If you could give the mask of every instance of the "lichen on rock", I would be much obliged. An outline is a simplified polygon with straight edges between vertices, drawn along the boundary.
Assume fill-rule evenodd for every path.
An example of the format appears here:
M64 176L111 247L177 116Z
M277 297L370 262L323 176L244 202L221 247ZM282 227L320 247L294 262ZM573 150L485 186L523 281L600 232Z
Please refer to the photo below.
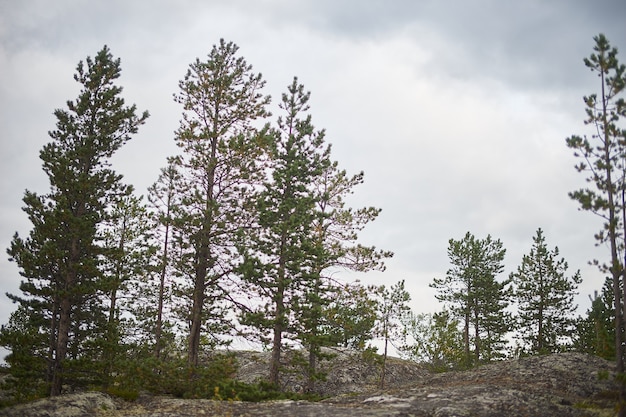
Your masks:
M98 392L71 394L0 410L0 416L46 417L176 417L195 416L266 417L273 416L324 417L345 417L357 415L367 417L398 416L435 417L498 417L503 416L566 417L613 416L615 412L617 386L612 375L614 364L597 357L576 353L565 353L496 362L467 371L433 374L426 372L419 365L396 358L388 362L389 385L384 389L378 389L377 382L378 375L374 365L355 353L344 352L323 365L330 367L326 381L320 383L319 389L335 393L321 402L292 401L274 401L258 403L230 401L190 400L144 395L134 402L126 402ZM266 364L264 354L253 355L249 352L240 354L240 375L252 378L263 377ZM283 382L292 383L288 376Z

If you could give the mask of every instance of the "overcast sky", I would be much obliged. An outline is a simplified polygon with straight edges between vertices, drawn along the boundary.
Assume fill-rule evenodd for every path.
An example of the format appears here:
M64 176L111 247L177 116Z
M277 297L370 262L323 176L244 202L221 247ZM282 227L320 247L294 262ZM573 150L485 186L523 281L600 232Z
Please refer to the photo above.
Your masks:
M396 252L385 273L343 276L377 284L392 284L404 278L416 314L441 310L429 285L434 277L443 277L449 267L447 252L449 238L461 239L468 230L480 239L490 235L502 241L507 251L502 279L517 268L523 255L529 251L537 228L543 228L549 247L558 246L573 272L580 268L583 280L577 300L581 314L590 306L588 295L601 288L604 277L587 263L594 258L606 258L607 248L596 248L593 236L602 223L590 213L580 212L567 193L585 185L583 176L574 170L575 159L564 143L567 136L591 132L584 124L583 96L599 91L598 79L581 63L592 51L594 36L602 32L622 51L621 62L626 62L626 3L622 0L528 0L524 1L488 0L231 0L118 0L100 1L70 0L0 0L0 265L0 293L18 293L20 278L16 265L3 256L15 231L26 237L32 225L21 210L24 190L46 193L49 188L38 155L56 121L51 113L77 97L79 85L72 79L77 63L108 45L114 56L121 58L123 98L152 114L149 120L113 160L115 169L142 194L155 181L168 156L177 153L173 138L182 110L171 98L191 62L205 58L220 38L237 43L240 54L265 78L275 114L280 96L295 75L312 94L310 112L317 129L325 129L336 160L351 173L365 171L365 182L350 200L354 207L378 206L383 214L363 232L363 242ZM0 295L0 323L6 323L15 306Z

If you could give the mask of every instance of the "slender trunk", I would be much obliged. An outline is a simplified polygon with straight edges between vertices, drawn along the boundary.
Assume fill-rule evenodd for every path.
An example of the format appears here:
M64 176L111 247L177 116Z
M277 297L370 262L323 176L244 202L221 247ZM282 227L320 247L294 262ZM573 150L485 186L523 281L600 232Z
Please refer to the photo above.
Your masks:
M321 270L316 270L313 290L312 305L310 306L311 312L311 324L309 330L310 335L308 372L307 391L309 392L313 392L315 387L315 381L317 370L317 358L321 349L321 344L318 338L318 328L320 324L322 307L321 304L320 290L321 284ZM321 246L322 237L320 231L320 236L318 242L318 246Z
M480 336L479 321L478 312L479 311L475 310L474 325L475 340L474 341L475 350L474 354L475 358L475 362L474 365L480 364L481 344Z
M204 306L206 283L210 261L210 231L213 227L214 213L215 208L214 193L217 160L216 162L218 138L214 137L210 139L211 143L211 158L206 173L206 183L205 187L206 198L203 216L203 225L198 237L196 253L197 254L193 297L191 324L188 348L188 362L190 366L195 367L198 365L198 360L202 322L202 314ZM216 132L217 121L214 121L214 132Z
M316 354L317 347L312 344L309 347L308 369L307 392L311 393L314 392L315 386L315 377L317 362L317 352Z
M389 319L385 318L384 327L384 350L383 357L381 374L380 387L381 389L385 389L384 388L386 373L386 363L388 351L388 342L389 338L388 333L388 320Z
M71 320L70 321L71 311L71 302L68 296L63 296L60 303L59 321L58 336L56 345L53 369L52 381L51 385L50 396L56 396L61 394L63 382L63 373L68 346Z
M543 271L540 265L539 268L540 268L539 272L540 300L538 314L538 331L536 347L536 352L541 354L544 347L543 320L544 296L544 280Z
M605 91L605 81L604 72L600 71L602 90L602 109L604 141L604 159L606 166L607 195L609 212L609 225L608 229L611 252L611 270L613 282L615 314L615 326L616 336L615 340L616 354L616 372L620 373L624 373L624 360L622 338L623 317L622 316L622 298L620 290L620 284L622 273L619 260L617 246L616 219L616 212L614 193L615 192L611 173L611 143L609 123L607 111L607 101Z
M279 382L280 365L280 361L282 346L282 335L287 325L287 319L285 305L285 293L287 284L286 280L287 276L287 256L286 252L287 246L287 235L288 231L283 227L280 238L280 242L278 250L277 289L275 297L275 313L273 334L272 353L270 365L269 383L278 386ZM292 198L291 187L291 183L289 180L286 185L285 194L288 198ZM282 225L287 220L283 218Z
M50 329L47 362L47 373L46 380L50 385L53 379L55 363L54 362L56 348L58 340L58 323L59 307L58 294L54 293L53 303L51 309Z
M192 298L191 326L188 344L188 364L192 367L197 367L199 362L200 339L201 333L202 313L204 305L205 293L205 286L207 274L208 247L207 243L202 242L198 254L198 258L196 269L194 287Z
M284 302L285 292L286 266L286 256L285 251L287 242L285 233L282 233L279 251L279 257L277 291L275 301L275 317L273 333L272 353L270 363L269 383L278 386L279 382L280 361L282 346L282 335L285 329L285 325L286 315Z
M621 323L622 327L625 327L625 322L624 311L626 308L626 250L624 250L623 258L623 262L621 266L621 284L620 288L622 292L621 309L622 316ZM626 239L626 182L623 176L622 179L621 189L622 199L622 204L620 209L622 216L622 223L623 231L622 229L623 238ZM623 371L626 366L624 364L626 354L624 345L620 337L620 347L621 349L619 353L621 357L622 369ZM623 400L626 401L626 392L622 392ZM622 331L619 335L623 335Z
M108 322L109 326L110 326L109 337L111 337L115 320L116 312L117 289L117 285L111 290L110 297L110 302Z
M104 354L106 363L105 368L109 377L114 372L114 362L119 344L119 330L117 320L117 293L121 285L123 278L123 273L122 266L125 261L125 242L127 230L127 217L125 213L124 215L120 231L120 240L118 246L118 254L121 258L115 260L115 274L110 292L110 300L107 335L107 343Z
M465 277L466 292L465 309L465 314L464 333L463 333L465 348L465 366L470 369L472 362L470 344L470 330L471 320L472 302L473 292L470 278Z
M160 274L159 294L158 299L157 317L155 333L155 358L160 359L162 347L162 330L163 324L162 320L164 304L165 278L167 270L168 260L169 230L169 222L171 206L171 203L169 195L168 198L166 212L166 219L164 240L162 258L162 264Z
M623 276L626 272L623 271L618 254L617 243L617 224L615 200L614 192L616 192L612 180L611 169L613 166L611 155L611 146L610 125L607 106L607 98L605 88L605 75L604 71L600 71L601 83L602 89L601 93L602 101L602 132L604 135L604 161L606 165L607 198L608 202L609 220L609 225L608 229L611 252L611 271L613 282L615 317L615 337L616 359L616 373L623 374L624 370L624 348L622 331L624 318L623 315L622 296L626 301L626 294L622 295L620 287L622 280L626 280ZM619 412L620 417L626 416L626 386L622 383L619 395L619 401L620 405Z
M465 319L463 335L464 341L465 354L465 358L466 366L470 368L471 360L470 344L469 335L470 321L470 317L469 306L465 314Z
M59 316L52 377L50 392L50 396L56 396L61 394L64 380L63 376L68 347L71 324L71 313L73 305L71 297L69 293L76 282L77 276L74 267L78 262L80 258L79 244L78 239L73 239L70 245L68 269L63 278L62 292L59 297Z
M281 282L278 292L277 290L275 305L276 311L276 315L273 332L273 336L272 351L270 363L269 381L271 385L279 386L280 361L282 346L282 335L284 331L285 310L284 303L284 287Z
M540 306L538 314L539 315L538 322L538 332L536 348L536 352L540 354L541 354L544 348L543 335L543 320L542 316L543 316L542 306Z

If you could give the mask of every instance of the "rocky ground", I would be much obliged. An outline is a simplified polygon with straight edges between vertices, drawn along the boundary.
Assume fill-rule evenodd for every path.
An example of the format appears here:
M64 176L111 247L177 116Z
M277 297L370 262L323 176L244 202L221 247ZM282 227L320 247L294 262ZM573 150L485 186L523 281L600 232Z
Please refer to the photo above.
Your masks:
M320 402L282 401L260 403L222 402L207 400L188 400L164 397L142 396L134 402L126 402L98 392L71 394L0 410L0 416L47 417L81 417L85 416L114 417L235 416L243 417L282 416L322 417L331 416L422 416L426 417L501 416L532 416L536 417L573 416L615 416L616 387L612 381L612 364L599 358L575 353L569 353L520 359L490 364L470 371L430 374L417 364L396 359L390 361L386 379L388 383L384 390L377 386L379 368L372 361L363 361L360 355L342 353L329 362L332 366L326 381L317 388L330 397ZM251 381L264 376L266 359L263 353L241 353L239 379ZM283 382L285 386L298 389L298 381L286 377Z

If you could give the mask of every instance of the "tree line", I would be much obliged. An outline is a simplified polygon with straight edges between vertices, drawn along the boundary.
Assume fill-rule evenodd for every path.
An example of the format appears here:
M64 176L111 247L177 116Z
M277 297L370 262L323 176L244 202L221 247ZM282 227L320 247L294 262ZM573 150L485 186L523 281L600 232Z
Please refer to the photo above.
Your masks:
M95 56L79 63L74 78L82 87L77 100L67 102L67 108L56 110L57 125L39 156L50 182L50 192L41 196L27 190L23 202L33 227L27 238L15 235L8 252L22 274L21 295L8 295L19 306L0 332L0 343L11 351L6 359L16 394L23 396L58 395L69 387L92 386L110 387L133 377L138 365L146 365L149 374L163 375L168 364L181 371L191 391L204 384L212 394L214 385L232 373L227 360L205 382L207 355L239 336L259 343L271 351L269 385L277 387L285 349L298 345L309 353L302 366L309 389L320 376L316 364L325 354L323 347L367 343L359 322L338 300L353 293L364 297L367 292L355 283L348 285L333 278L333 271L344 268L357 271L382 270L391 252L358 243L358 233L381 212L375 207L353 208L345 200L363 180L363 172L350 176L333 158L323 130L316 129L308 112L310 95L295 77L281 98L278 118L270 124L270 97L262 93L266 81L239 54L236 44L221 40L204 60L197 59L189 67L174 98L182 107L182 118L173 138L181 153L171 156L148 192L146 203L111 167L110 159L150 116L126 104L116 83L121 73L120 63L106 46Z
M8 349L6 386L20 401L86 387L133 392L144 389L178 395L212 397L265 398L263 392L278 391L282 372L297 372L309 393L325 374L319 363L332 356L332 347L352 348L377 359L371 340L381 338L385 349L380 357L382 386L389 343L409 357L427 363L435 370L463 369L510 356L547 353L574 349L609 357L623 350L621 335L622 282L614 280L626 275L619 257L602 270L612 272L614 286L604 285L602 295L594 297L587 317L575 319L573 298L581 281L578 271L570 275L556 247L550 251L540 228L516 272L501 280L505 250L501 241L488 236L480 240L468 232L462 239L449 241L450 270L431 284L445 310L431 315L411 313L404 279L388 288L338 280L335 272L345 269L362 272L384 269L391 252L359 243L359 232L381 213L376 207L351 208L346 200L364 180L364 173L349 174L334 160L323 129L315 129L309 110L310 94L295 76L281 97L276 118L268 111L272 99L263 93L266 81L239 54L236 44L220 40L204 60L191 62L174 98L183 110L174 138L180 152L170 157L144 199L112 169L110 159L150 117L122 99L121 64L107 47L78 64L74 78L82 87L77 98L54 112L57 123L40 155L51 189L43 196L26 190L23 203L33 228L25 238L16 233L7 251L22 275L19 295L7 294L18 306L0 332L0 345ZM598 173L614 174L613 164L623 160L615 156L592 167L599 192L583 191L571 194L585 208L606 214L608 232L599 239L615 239L615 253L623 253L623 216L626 204L619 204L620 183L610 188ZM268 380L255 387L240 385L231 378L237 363L223 351L237 337L255 342L271 353ZM617 119L624 113L623 100L605 108L604 120L596 110L587 111L604 133L618 136ZM584 63L603 74L615 68L615 54L601 35L594 55ZM584 139L568 138L568 146L586 149L585 162L602 153ZM618 75L607 78L618 84L607 92L614 98L623 88L623 65ZM623 140L603 154L619 153ZM605 202L603 193L611 190L613 197ZM594 108L595 98L585 101Z

